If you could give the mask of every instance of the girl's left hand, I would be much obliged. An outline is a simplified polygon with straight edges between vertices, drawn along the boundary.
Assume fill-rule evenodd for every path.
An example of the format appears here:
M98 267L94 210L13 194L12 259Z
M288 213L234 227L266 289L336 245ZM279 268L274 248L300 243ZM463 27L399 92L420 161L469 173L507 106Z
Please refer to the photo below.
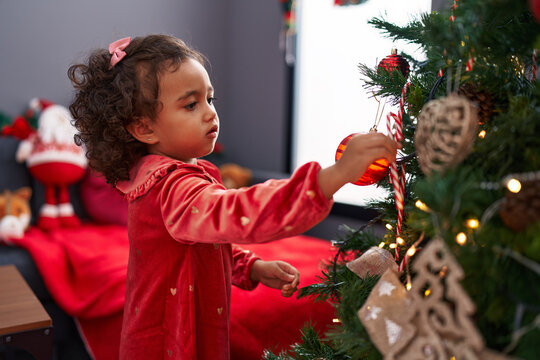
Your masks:
M258 281L271 288L280 289L282 296L289 297L296 291L299 283L299 271L291 265L283 261L270 261L256 260L253 264L250 277L252 281Z

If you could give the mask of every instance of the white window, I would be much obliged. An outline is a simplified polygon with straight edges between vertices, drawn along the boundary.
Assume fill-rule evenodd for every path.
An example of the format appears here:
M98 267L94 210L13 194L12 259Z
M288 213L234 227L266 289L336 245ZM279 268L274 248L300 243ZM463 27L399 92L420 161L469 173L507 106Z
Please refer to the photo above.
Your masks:
M418 56L417 46L401 43L394 43L378 30L366 23L370 18L383 16L386 20L402 25L408 23L413 17L431 10L431 0L370 0L363 4L346 6L334 6L334 0L297 0L297 40L294 88L292 163L293 170L307 161L317 161L324 167L334 163L335 152L341 140L351 133L366 132L374 125L377 109L377 103L363 86L364 82L358 68L360 63L375 67L385 57L391 54L393 48ZM356 205L365 205L367 199L384 196L384 190L375 186L359 186L348 184L335 195L335 201ZM387 104L378 131L386 133L386 114L390 111L397 112L397 108Z

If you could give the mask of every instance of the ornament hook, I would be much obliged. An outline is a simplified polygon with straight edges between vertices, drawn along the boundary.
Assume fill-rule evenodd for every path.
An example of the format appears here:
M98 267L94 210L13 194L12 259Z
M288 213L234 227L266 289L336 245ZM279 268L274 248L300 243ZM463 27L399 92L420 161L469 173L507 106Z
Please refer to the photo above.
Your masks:
M383 114L384 114L384 110L386 103L386 101L383 105L382 111L379 113L380 106L381 102L376 96L373 90L372 92L373 96L372 97L376 100L378 104L376 113L375 118L374 125L370 128L369 132L376 132L381 119Z

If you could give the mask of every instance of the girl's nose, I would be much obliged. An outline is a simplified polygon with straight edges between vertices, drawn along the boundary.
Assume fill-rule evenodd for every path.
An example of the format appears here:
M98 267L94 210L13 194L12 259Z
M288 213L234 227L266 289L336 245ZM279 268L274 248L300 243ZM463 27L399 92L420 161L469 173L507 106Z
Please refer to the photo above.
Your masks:
M217 112L213 105L208 104L208 110L206 114L205 115L205 121L213 121L217 116Z

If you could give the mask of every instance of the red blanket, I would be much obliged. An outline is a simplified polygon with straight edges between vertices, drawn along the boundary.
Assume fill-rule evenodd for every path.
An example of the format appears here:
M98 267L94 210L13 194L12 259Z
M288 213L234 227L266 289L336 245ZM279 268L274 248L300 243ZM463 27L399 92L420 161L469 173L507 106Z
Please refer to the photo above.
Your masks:
M77 229L60 229L46 233L36 228L29 229L24 238L13 241L16 245L28 250L35 262L51 295L64 311L75 318L89 351L96 360L117 359L122 317L128 249L127 231L124 227L87 224ZM315 303L309 299L283 298L277 290L260 286L251 292L233 288L231 304L231 357L240 360L260 359L262 351L266 348L278 351L299 340L300 336L299 329L307 322L312 321L320 331L324 331L335 313L328 303ZM298 236L267 244L242 246L253 251L265 260L287 260L300 271L301 287L313 283L320 272L319 262L331 258L333 252L327 241L305 236Z

